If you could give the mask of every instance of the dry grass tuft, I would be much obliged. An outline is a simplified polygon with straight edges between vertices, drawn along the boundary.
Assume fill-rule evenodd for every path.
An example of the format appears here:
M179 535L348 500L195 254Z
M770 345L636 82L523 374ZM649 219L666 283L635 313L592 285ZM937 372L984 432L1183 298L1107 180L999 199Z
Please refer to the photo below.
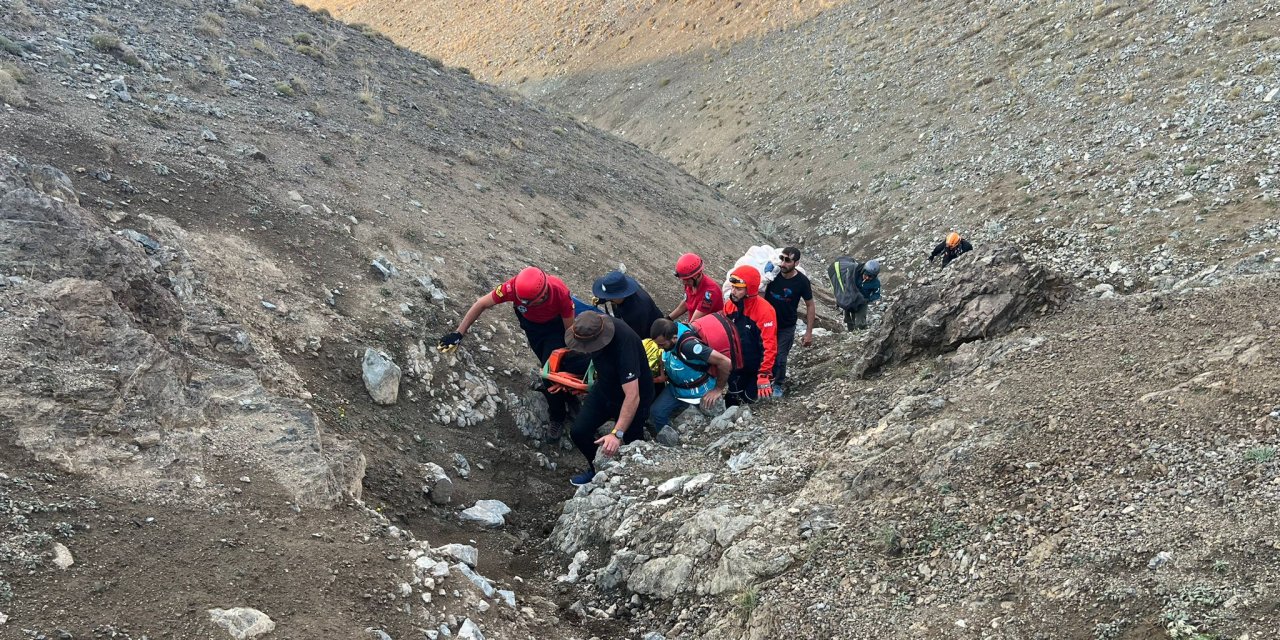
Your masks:
M11 67L0 67L0 102L16 107L21 107L26 105L25 97L19 85L19 80L11 74L9 70Z
M205 12L201 17L195 31L211 39L218 39L222 38L225 25L224 19L218 14L211 12Z

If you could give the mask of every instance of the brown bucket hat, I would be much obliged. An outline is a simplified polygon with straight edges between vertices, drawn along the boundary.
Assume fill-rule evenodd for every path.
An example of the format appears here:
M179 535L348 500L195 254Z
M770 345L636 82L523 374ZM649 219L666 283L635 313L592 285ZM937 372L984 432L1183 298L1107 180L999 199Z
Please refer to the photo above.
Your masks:
M591 353L598 351L608 345L614 337L615 327L612 319L597 312L587 311L576 317L573 324L565 333L565 342L568 348L578 352Z

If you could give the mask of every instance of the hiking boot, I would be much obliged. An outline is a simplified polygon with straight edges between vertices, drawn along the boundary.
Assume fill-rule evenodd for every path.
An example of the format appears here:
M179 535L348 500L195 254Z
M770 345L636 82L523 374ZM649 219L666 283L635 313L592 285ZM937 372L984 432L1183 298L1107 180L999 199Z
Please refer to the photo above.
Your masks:
M680 442L680 434L673 426L666 426L656 434L655 440L662 445L671 447L678 446Z
M783 387L779 384L774 384L772 388L773 390L773 399L782 399L784 396Z
M544 439L547 443L554 443L558 441L562 438L564 431L564 421L549 421L545 434Z
M597 473L594 469L589 467L589 468L578 474L574 475L571 479L571 483L575 486L582 486L591 483L594 479Z

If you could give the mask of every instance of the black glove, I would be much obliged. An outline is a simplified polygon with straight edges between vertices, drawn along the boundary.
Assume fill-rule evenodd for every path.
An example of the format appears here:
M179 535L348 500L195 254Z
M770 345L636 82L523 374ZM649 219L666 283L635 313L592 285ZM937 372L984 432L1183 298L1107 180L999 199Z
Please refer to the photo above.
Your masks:
M463 338L463 334L455 331L441 337L437 346L439 352L444 353L448 353L455 350Z

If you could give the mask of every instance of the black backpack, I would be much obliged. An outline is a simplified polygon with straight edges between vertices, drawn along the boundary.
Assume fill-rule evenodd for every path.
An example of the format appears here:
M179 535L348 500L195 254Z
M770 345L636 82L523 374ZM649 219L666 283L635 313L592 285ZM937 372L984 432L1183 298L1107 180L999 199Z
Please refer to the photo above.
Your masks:
M833 292L836 299L837 306L846 311L854 311L865 305L866 301L859 286L862 275L862 265L857 261L845 255L836 259L828 268L828 275L833 287Z
M742 359L741 364L735 360L735 371L757 371L763 361L764 347L762 333L757 323L739 307L733 314L728 316L733 325L741 346Z

